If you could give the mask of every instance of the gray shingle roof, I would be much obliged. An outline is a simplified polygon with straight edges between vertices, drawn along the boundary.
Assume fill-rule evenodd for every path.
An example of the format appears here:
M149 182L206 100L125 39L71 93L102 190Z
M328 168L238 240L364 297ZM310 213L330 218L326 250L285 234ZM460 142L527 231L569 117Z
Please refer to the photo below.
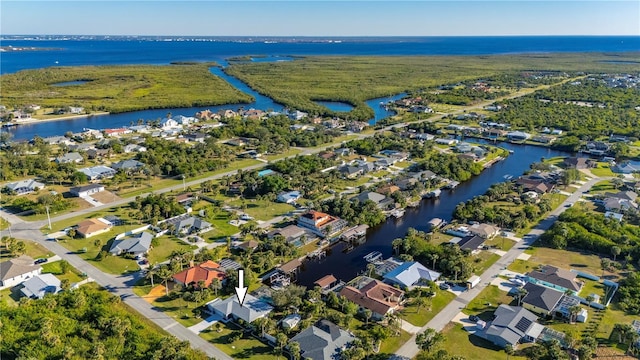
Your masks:
M154 237L152 234L145 231L132 237L127 238L120 240L114 240L114 241L109 252L117 255L124 252L125 253L139 254L146 253L150 249L152 240Z
M315 360L322 360L334 358L334 354L349 343L356 339L354 336L343 330L333 323L327 320L320 320L318 323L304 330L291 339L291 342L298 342L300 347L303 358L309 358Z
M54 294L60 291L61 281L52 274L40 274L29 279L22 283L23 287L21 290L24 296L31 298L36 298L41 299L48 293Z
M36 270L40 269L42 267L39 265L34 265L34 261L32 258L25 255L21 255L20 257L3 262L0 262L0 280L4 281L4 280L13 278L20 275L29 273Z
M548 311L553 310L563 296L562 292L541 286L531 283L527 283L523 288L529 293L523 298L522 302L542 309Z

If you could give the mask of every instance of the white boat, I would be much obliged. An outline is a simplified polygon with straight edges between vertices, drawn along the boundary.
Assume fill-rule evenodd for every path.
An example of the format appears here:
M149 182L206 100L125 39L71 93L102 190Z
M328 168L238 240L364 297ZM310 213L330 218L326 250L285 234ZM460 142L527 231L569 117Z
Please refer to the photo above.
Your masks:
M368 254L363 257L367 262L374 262L378 260L383 256L381 252L377 251L374 251Z
M396 218L401 218L405 213L405 209L404 209L398 208L400 209L396 209L391 212L390 215L394 216Z

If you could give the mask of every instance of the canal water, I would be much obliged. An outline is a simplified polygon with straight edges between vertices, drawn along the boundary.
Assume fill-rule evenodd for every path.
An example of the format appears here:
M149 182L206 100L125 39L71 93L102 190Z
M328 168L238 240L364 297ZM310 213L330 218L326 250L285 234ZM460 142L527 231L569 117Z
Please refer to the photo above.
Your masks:
M554 150L543 147L526 145L518 145L500 142L499 146L514 151L509 157L484 170L481 174L461 184L453 191L444 190L439 199L424 199L419 207L407 209L404 216L399 219L389 218L383 223L374 228L370 228L367 233L366 242L347 253L343 252L345 248L344 243L339 243L331 248L327 257L321 260L311 260L305 262L298 277L298 283L305 286L312 287L314 281L328 274L332 274L339 280L348 281L366 268L366 261L362 258L372 251L380 251L385 259L392 255L391 243L394 239L404 237L410 227L426 232L428 220L437 217L450 221L454 210L457 205L483 193L493 184L505 181L505 175L519 176L528 169L531 163L538 161L543 157L567 156L569 153Z
M15 140L29 140L36 136L45 137L63 135L67 132L81 132L84 128L96 129L115 128L134 125L140 120L156 120L166 118L167 114L191 116L200 111L209 109L214 112L221 110L231 109L235 111L242 107L246 109L253 108L268 111L282 112L285 108L271 99L256 92L243 82L235 77L228 75L219 67L213 67L209 70L213 74L220 77L241 91L253 97L256 101L246 104L231 104L215 106L183 108L156 109L114 114L78 117L73 119L26 124L2 130L10 132ZM390 100L396 100L405 96L405 93L389 97L372 99L365 102L374 110L374 118L369 120L370 125L395 113L380 106L380 102L386 102ZM255 58L262 62L269 60L282 61L288 58L271 57L267 58ZM224 61L218 61L223 66L229 65ZM75 84L71 86L79 86Z

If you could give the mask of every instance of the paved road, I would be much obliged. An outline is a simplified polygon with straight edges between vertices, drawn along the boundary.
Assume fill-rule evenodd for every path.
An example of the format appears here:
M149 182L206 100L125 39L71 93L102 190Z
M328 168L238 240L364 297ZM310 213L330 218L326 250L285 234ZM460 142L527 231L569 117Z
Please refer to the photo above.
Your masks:
M192 347L200 350L209 356L221 360L232 360L232 358L170 317L164 313L155 309L150 303L133 293L132 287L142 275L141 271L133 274L117 276L104 273L76 255L72 254L65 248L55 241L47 241L44 235L39 231L39 227L34 227L32 223L21 223L13 226L13 234L18 238L28 239L36 241L61 258L67 261L78 270L85 273L97 283L115 295L120 297L125 303L166 331L181 340L188 340Z
M494 278L498 276L501 271L517 259L520 254L537 240L539 236L551 227L561 213L567 209L566 205L579 201L583 192L589 189L597 182L603 180L603 178L593 178L585 183L575 192L568 197L559 207L554 210L528 233L524 236L522 241L516 244L498 261L488 269L480 276L481 282L474 288L464 292L450 303L442 310L428 323L419 331L422 332L428 328L432 328L438 331L440 331L470 302L485 288L487 287ZM419 349L415 342L416 335L413 335L396 353L396 355L409 358L413 358L419 353Z

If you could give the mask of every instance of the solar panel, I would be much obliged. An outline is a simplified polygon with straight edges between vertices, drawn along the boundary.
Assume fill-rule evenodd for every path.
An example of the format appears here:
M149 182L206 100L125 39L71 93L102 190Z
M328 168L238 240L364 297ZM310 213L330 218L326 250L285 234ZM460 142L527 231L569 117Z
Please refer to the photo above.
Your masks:
M529 327L532 323L532 321L524 317L522 317L518 322L515 327L519 330L524 333Z

